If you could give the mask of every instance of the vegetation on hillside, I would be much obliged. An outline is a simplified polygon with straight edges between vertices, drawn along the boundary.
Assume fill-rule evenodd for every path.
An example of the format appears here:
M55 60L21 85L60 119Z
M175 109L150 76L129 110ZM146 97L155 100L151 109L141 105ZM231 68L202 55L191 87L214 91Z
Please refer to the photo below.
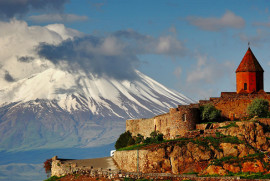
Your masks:
M207 104L205 105L200 107L201 117L202 121L205 122L211 122L215 121L216 122L221 116L221 111L217 109L211 104Z
M256 98L258 99L254 99L251 104L247 107L247 112L250 117L252 117L256 116L262 118L269 117L269 104L268 100L264 99Z
M117 140L115 144L115 148L118 149L128 146L133 142L133 139L131 133L129 131L125 131L127 132L122 133Z
M150 135L151 136L144 139L144 136L140 135L142 134L138 134L137 136L132 137L131 133L128 131L120 135L116 142L115 147L118 150L129 150L137 148L143 145L143 146L154 143L161 143L163 140L164 135L161 133L157 131L153 131Z

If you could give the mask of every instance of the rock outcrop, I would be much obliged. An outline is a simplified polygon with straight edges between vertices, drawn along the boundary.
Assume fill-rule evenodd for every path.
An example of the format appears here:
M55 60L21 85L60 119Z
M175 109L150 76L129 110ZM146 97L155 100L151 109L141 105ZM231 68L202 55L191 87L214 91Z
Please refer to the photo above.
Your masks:
M251 121L247 121L243 122L230 122L224 125L224 123L220 123L220 126L215 125L215 129L202 131L202 133L195 138L182 138L165 143L150 145L138 150L122 151L115 152L114 159L121 170L133 172L139 171L143 173L169 173L178 174L195 172L204 175L226 175L230 173L245 172L267 172L268 168L269 160L266 151L269 151L269 143L266 136L268 129L260 123Z

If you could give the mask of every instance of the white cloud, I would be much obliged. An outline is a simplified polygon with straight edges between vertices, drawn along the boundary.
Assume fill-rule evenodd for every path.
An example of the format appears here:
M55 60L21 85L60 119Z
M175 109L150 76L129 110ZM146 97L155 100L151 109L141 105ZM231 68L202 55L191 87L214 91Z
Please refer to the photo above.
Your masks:
M86 16L80 16L73 14L44 14L42 15L30 16L29 19L30 20L34 22L41 23L53 23L57 22L58 23L63 23L79 21L84 21L88 20L88 17Z
M228 72L232 69L230 62L220 63L213 59L209 59L206 55L200 55L200 54L196 56L197 60L197 64L192 70L194 71L189 72L187 76L187 83L196 83L200 82L207 83L214 83L222 77Z
M52 24L45 26L29 26L26 22L13 19L9 22L0 22L0 81L1 85L9 84L13 81L18 81L23 78L29 77L33 74L38 73L48 68L58 66L64 69L77 71L84 70L99 76L110 76L119 79L132 79L135 75L134 70L140 64L139 55L152 54L159 54L169 56L184 56L186 49L182 42L172 36L153 37L148 35L141 34L132 30L123 31L119 31L103 37L98 36L86 35L76 30L65 27L63 24Z
M234 73L234 69L235 67L232 62L228 61L224 62L219 62L212 58L210 58L206 55L200 54L198 54L195 56L197 60L196 64L187 75L184 90L188 92L190 94L196 95L194 99L207 99L211 96L219 96L220 91L225 91L218 88L221 87L223 81L230 81L235 74Z
M245 22L243 18L234 14L234 13L230 11L226 11L224 15L221 17L220 18L212 17L205 18L201 17L188 17L187 20L189 23L203 30L214 31L218 31L223 30L227 28L241 28L245 26Z
M81 36L82 34L75 30L67 28L63 25L59 24L55 24L47 26L29 26L26 22L13 19L9 22L0 22L0 61L1 68L0 71L0 79L6 77L7 73L16 80L20 79L41 71L47 66L53 66L49 61L40 60L36 54L33 49L41 42L45 42L53 44L57 44L68 38L72 38L75 36ZM9 82L1 81L1 85L7 84Z
M240 39L242 41L246 43L250 42L252 46L262 46L262 44L269 41L270 40L269 36L270 38L270 32L260 29L257 29L255 35L249 35L244 33L240 33L237 35Z
M133 30L125 30L121 31L118 31L112 35L116 37L120 40L125 40L128 49L133 49L129 51L133 51L137 53L135 54L159 54L171 56L185 56L187 50L183 43L181 41L170 35L165 36L155 37L148 35L144 35L137 32Z

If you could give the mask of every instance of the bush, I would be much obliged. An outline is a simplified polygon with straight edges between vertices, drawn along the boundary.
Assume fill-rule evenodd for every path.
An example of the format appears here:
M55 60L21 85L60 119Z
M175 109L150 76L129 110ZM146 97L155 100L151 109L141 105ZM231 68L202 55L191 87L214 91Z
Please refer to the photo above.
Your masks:
M152 143L152 139L149 137L147 137L144 141L144 143L148 144Z
M204 122L215 121L221 117L221 111L217 109L211 104L207 104L205 105L201 107L200 106L201 113L201 117Z
M136 140L135 143L138 144L143 142L144 140L144 136L140 135L142 134L137 134Z
M115 148L118 149L128 146L129 140L132 139L132 136L130 132L128 131L126 132L121 134L117 140L115 144Z
M158 143L163 141L163 134L158 132L159 131L154 131L149 135L152 137L147 137L144 141L145 144Z
M127 146L130 146L135 144L135 139L131 137L128 142Z
M46 173L50 173L51 172L52 160L53 159L47 159L44 163L43 168L44 168Z
M163 140L163 134L161 133L159 134L158 134L156 139L157 139L158 142L162 142Z
M256 116L261 117L267 117L269 113L269 104L268 100L262 99L256 98L258 99L254 99L250 105L248 106L247 111L249 116L252 117Z

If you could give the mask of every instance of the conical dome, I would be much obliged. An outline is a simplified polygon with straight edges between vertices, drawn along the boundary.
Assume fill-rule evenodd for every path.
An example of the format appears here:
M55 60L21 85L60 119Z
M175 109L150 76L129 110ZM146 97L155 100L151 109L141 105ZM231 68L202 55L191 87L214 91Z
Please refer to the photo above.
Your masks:
M261 66L256 58L250 48L249 47L241 62L236 71L236 73L239 72L264 72L263 68Z

